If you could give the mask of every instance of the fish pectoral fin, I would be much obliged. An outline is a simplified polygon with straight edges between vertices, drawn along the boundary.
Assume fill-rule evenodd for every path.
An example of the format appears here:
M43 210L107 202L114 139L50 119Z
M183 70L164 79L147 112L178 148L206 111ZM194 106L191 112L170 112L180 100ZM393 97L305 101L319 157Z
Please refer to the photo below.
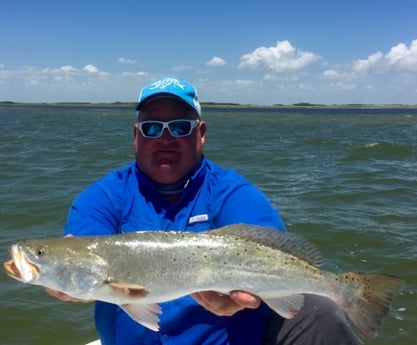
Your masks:
M266 299L264 300L267 305L277 313L286 319L290 319L294 318L303 305L304 303L304 295L297 294L299 295L292 295L284 297L277 298L271 299Z
M145 288L143 286L132 284L125 283L117 281L108 281L107 283L112 289L118 293L128 295L133 298L142 298L148 295L149 291Z
M120 306L132 319L144 326L154 331L159 331L159 319L158 314L162 313L160 306L156 304L125 304Z

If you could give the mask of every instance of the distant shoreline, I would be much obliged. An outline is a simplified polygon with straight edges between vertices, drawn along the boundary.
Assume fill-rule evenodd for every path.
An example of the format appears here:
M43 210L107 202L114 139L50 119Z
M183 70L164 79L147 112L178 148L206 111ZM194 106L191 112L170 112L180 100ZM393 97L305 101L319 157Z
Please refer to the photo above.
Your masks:
M266 105L247 104L227 103L203 102L201 104L202 108L211 108L252 109L292 109L303 108L326 109L396 109L394 108L403 109L417 109L417 104L340 104L334 104L330 105L320 104L298 103L287 105L282 104ZM118 102L102 103L80 102L41 102L37 103L5 101L0 101L0 106L82 106L89 107L87 106L96 107L98 106L103 107L118 107L135 108L136 103L132 102Z

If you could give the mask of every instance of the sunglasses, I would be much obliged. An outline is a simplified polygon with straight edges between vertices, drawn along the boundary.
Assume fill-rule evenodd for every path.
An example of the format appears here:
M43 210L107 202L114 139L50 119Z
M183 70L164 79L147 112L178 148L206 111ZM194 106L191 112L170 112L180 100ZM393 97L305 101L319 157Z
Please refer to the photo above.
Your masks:
M192 133L193 129L197 127L200 122L199 120L178 119L166 122L160 121L146 121L138 122L140 132L144 137L149 138L160 138L162 135L165 128L168 129L171 136L176 138L188 136Z

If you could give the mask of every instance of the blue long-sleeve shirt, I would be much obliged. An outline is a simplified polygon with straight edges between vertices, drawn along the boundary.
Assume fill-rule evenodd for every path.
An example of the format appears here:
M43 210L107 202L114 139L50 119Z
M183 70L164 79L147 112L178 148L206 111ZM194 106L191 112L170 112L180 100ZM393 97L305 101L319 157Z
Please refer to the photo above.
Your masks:
M114 171L91 185L75 199L70 209L64 233L77 236L111 234L142 230L172 230L203 231L235 223L244 223L275 227L280 230L285 230L279 214L270 204L266 197L243 177L232 170L221 168L205 158L189 179L181 197L174 205L167 204L150 178L138 169L135 162L122 169ZM95 316L96 327L103 345L173 344L178 345L191 344L240 345L249 344L254 345L259 343L270 312L267 306L263 304L258 309L241 311L230 317L219 317L207 311L194 301L189 295L171 302L161 303L163 312L160 316L160 332L154 332L135 322L116 305L96 301Z

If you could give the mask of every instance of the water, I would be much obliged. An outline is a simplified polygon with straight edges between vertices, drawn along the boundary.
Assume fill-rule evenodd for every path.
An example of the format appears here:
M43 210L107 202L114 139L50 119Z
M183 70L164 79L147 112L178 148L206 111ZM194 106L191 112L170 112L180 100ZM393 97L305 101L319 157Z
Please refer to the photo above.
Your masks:
M220 164L237 170L262 189L281 213L289 231L301 233L318 246L325 257L328 269L345 271L358 270L393 273L404 277L408 284L397 299L377 338L364 344L414 344L417 337L417 273L417 109L205 109L204 117L209 126L205 154ZM136 113L128 107L68 106L0 106L1 135L0 202L0 258L2 262L8 259L8 246L19 239L60 236L70 202L87 185L111 170L123 166L133 159L132 124ZM0 272L0 309L1 321L0 344L83 344L96 338L92 317L92 305L60 302L46 295L42 288L23 284L11 279Z

